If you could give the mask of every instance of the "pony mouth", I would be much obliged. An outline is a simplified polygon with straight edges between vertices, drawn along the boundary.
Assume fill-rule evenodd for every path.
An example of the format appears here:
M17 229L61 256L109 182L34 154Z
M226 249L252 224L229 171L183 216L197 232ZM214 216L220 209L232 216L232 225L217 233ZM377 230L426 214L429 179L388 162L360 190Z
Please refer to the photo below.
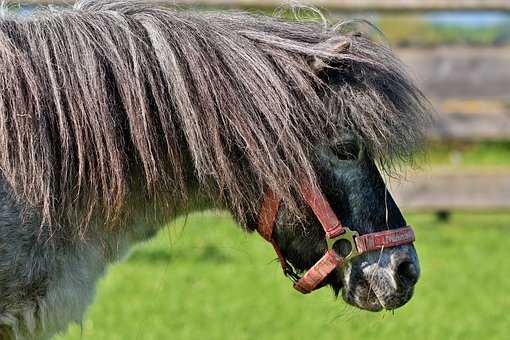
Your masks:
M370 288L355 289L354 291L348 288L343 287L341 290L343 300L348 304L361 309L373 312L378 312L384 310L394 310L406 304L412 297L414 293L414 288L399 292L382 294L378 294L377 291Z
M350 305L367 311L376 312L383 311L381 310L385 309L384 305L376 294L372 291L368 292L364 294L354 294L348 289L342 288L342 297L345 302Z
M354 307L364 310L374 312L378 312L384 310L385 306L382 300L370 286L367 282L352 285L348 282L345 282L344 270L336 270L334 276L330 277L329 283L336 296L341 295L344 302Z
M360 309L373 312L379 312L383 310L394 310L406 304L411 299L414 294L414 287L393 289L388 285L382 285L376 282L369 283L367 280L359 279L362 281L350 282L344 281L345 277L338 275L334 279L330 280L330 284L337 295L341 295L345 303Z

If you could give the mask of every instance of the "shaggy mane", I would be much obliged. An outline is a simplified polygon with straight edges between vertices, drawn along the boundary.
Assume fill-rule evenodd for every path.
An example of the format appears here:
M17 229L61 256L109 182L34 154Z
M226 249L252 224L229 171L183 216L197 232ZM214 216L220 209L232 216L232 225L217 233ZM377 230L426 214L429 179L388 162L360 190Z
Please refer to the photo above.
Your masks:
M228 202L235 214L241 217L255 212L262 193L269 188L288 200L290 207L298 207L292 194L298 187L297 179L303 176L316 186L315 173L312 164L314 147L339 141L348 129L358 134L373 158L385 163L411 156L423 135L423 124L428 116L428 105L422 94L407 77L400 63L387 47L359 34L340 32L344 25L328 26L321 22L292 22L277 18L230 12L188 12L154 6L135 1L79 1L72 9L42 10L28 17L3 15L0 19L0 171L19 197L40 209L44 223L56 223L72 219L87 223L93 215L111 223L138 201L156 202L169 211L185 203L189 194L197 184L207 193Z

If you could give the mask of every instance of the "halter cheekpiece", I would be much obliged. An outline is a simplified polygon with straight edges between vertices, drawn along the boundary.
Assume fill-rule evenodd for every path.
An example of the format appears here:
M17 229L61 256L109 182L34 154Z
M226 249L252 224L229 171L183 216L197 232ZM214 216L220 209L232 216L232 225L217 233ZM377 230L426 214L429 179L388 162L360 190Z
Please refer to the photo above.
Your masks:
M415 235L411 226L367 234L360 236L357 232L343 226L323 194L305 182L301 187L300 192L304 200L314 213L325 231L327 243L327 252L313 266L300 277L286 260L273 236L273 231L282 200L271 191L266 194L260 210L259 219L257 230L262 237L273 245L284 273L288 277L294 282L294 288L302 293L306 294L316 289L335 268L340 268L356 257L364 253L415 242ZM351 250L347 256L340 256L332 247L341 240L349 242Z

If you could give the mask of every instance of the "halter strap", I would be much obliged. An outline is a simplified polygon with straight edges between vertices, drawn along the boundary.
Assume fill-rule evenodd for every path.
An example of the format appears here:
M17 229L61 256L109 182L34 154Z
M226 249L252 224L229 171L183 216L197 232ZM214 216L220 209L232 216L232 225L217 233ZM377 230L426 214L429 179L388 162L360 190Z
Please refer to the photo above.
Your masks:
M355 238L357 249L360 254L376 250L393 247L405 244L412 243L415 241L415 234L411 226L406 227L397 229L389 230L367 234L359 236Z
M259 214L259 222L257 228L258 233L273 246L285 275L290 277L294 282L294 288L302 293L306 294L316 289L334 269L343 267L354 257L375 250L393 247L415 242L415 235L413 229L409 226L402 228L372 233L360 236L346 228L344 228L321 191L304 182L299 189L304 200L311 208L324 230L328 241L328 249L324 256L318 261L301 277L296 274L292 267L286 260L273 236L273 232L280 206L282 200L269 190L265 196ZM337 254L329 245L333 245L340 238L349 240L353 249L350 255L344 258Z
M318 261L298 280L294 283L293 287L300 292L304 294L307 294L316 289L323 281L337 266L341 266L345 265L344 259L340 257L336 254L334 250L328 250L324 256Z
M342 224L333 211L329 203L318 189L316 189L309 185L301 185L301 193L305 201L310 207L321 224L326 234L326 238L333 238L337 236L342 234L344 231Z

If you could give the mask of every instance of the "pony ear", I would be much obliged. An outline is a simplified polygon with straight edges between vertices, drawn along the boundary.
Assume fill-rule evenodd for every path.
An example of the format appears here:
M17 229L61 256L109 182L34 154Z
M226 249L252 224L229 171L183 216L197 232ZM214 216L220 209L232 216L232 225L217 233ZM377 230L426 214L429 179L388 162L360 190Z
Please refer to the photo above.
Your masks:
M322 43L320 43L318 47L321 51L322 56L315 56L312 61L310 65L312 69L315 73L319 73L321 71L325 68L330 67L328 62L335 58L335 56L349 49L351 45L351 42L343 37L336 36L329 39Z

